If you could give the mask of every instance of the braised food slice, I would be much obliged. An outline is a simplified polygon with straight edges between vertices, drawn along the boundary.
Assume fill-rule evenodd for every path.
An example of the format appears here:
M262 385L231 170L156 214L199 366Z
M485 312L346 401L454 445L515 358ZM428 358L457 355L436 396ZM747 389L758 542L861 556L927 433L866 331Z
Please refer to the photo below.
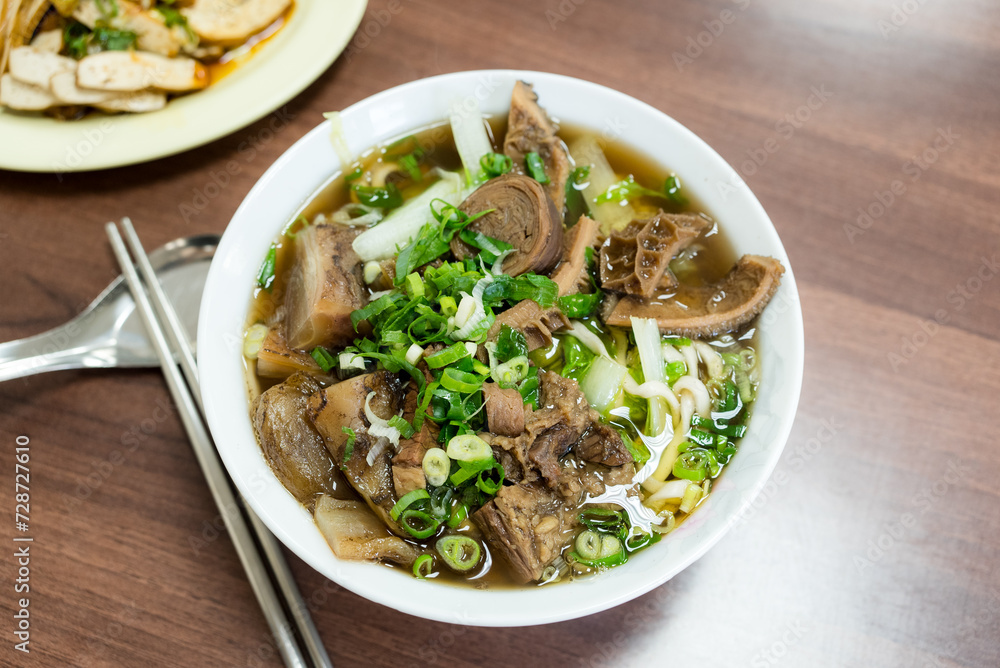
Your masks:
M486 182L470 195L459 207L465 214L472 215L488 210L492 210L475 221L467 228L513 245L515 251L503 262L503 272L514 276L530 271L546 273L556 265L562 253L563 225L560 214L542 186L532 178L515 174L506 174ZM451 243L451 250L460 259L474 255L478 252L456 236Z
M662 333L690 337L712 337L735 331L752 320L763 310L778 288L784 269L778 260L768 257L745 254L721 281L713 285L697 287L681 285L672 297L662 299L627 296L612 305L605 321L608 325L630 327L631 317L650 318L656 319Z
M394 489L390 460L396 451L385 437L379 437L371 433L364 409L366 398L374 391L370 406L375 416L386 420L399 413L403 403L402 382L394 375L383 370L346 380L314 393L309 400L308 413L319 434L323 437L335 463L339 464L348 482L387 526L400 535L407 535L390 517L389 513L397 500ZM351 452L346 451L349 435L343 431L344 426L354 431L355 439Z
M544 188L554 203L557 210L561 214L565 200L565 186L571 169L567 150L561 139L556 135L556 129L544 110L537 103L537 96L530 85L518 80L514 86L511 99L511 107L508 119L508 127L503 148L505 154L511 158L517 173L526 173L525 156L531 152L538 153L543 163L550 183Z
M284 321L286 342L290 347L306 350L319 346L348 346L356 335L350 319L351 312L364 306L367 301L360 259L353 250L352 242L359 232L356 228L337 224L307 226L295 235L295 261L285 293L286 316Z
M601 285L604 289L633 295L651 297L658 288L669 289L678 283L667 267L676 254L691 244L711 223L701 216L690 214L669 214L661 211L650 219L632 222L622 230L612 232L601 248L599 265Z
M514 576L523 584L540 579L544 570L573 538L573 534L578 521L577 511L567 508L562 500L549 491L536 485L519 484L502 488L496 497L474 513L473 520L482 532L493 553L502 557L510 566Z
M420 554L420 549L389 532L375 514L363 502L335 499L325 495L320 497L315 506L314 516L318 527L338 558L349 560L385 561L410 566Z
M353 497L338 468L334 465L324 440L308 419L306 413L309 396L320 389L319 384L309 376L299 373L293 375L283 382L270 388L255 399L251 408L252 423L266 460L275 475L300 503L308 507L314 504L316 496L322 493L343 498Z

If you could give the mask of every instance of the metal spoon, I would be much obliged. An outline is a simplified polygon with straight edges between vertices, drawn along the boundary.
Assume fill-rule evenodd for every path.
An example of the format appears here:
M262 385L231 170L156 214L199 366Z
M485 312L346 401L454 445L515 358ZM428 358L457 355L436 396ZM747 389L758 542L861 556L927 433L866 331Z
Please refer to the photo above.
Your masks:
M147 338L144 326L135 309L135 305L124 279L120 275L81 313L66 324L32 337L0 344L0 382L49 371L84 368L142 367L160 367L160 362ZM199 235L174 240L149 253L149 260L164 290L174 305L192 342L196 332L201 297L210 263L220 239L219 235Z

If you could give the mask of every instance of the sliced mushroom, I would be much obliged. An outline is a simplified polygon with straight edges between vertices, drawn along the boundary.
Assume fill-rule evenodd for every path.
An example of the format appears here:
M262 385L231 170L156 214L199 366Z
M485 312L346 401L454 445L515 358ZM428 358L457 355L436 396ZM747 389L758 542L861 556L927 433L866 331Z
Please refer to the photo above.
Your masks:
M22 111L42 111L59 103L49 90L19 81L8 73L0 77L0 105L6 106L12 109Z
M84 88L112 91L138 91L150 88L174 92L190 91L204 88L208 83L208 72L200 62L189 58L169 58L155 54L131 51L104 51L84 58L78 62L77 85Z
M581 276L586 282L586 249L595 245L600 224L586 216L581 216L578 222L565 232L563 258L551 275L552 280L558 285L560 296L578 292Z
M65 72L75 72L77 65L75 60L30 46L24 46L12 50L8 64L10 74L20 82L48 89L50 80L54 75Z
M526 173L525 156L531 152L538 153L544 165L547 176L550 182L545 188L560 214L565 201L565 188L570 169L569 154L561 139L556 134L556 129L544 110L537 103L537 97L530 84L519 81L514 84L508 121L508 127L504 143L504 153L512 158L516 173Z
M127 0L117 0L119 10L115 16L108 18L101 8L108 0L79 0L73 11L73 17L85 25L92 29L99 24L109 24L113 29L130 31L136 33L136 46L138 50L157 54L169 57L173 57L186 47L192 46L185 30L180 26L167 27L162 16L154 11L144 10L142 6Z
M612 232L601 248L599 267L602 287L608 290L649 297L658 289L669 289L677 285L677 281L667 267L677 253L691 244L711 224L706 218L692 214L668 214L660 210L654 217L645 220L634 221L622 230Z
M690 337L709 337L735 331L749 322L763 310L779 286L784 269L778 260L768 257L753 255L744 255L721 281L713 285L694 287L681 285L673 296L661 299L626 296L613 305L605 320L608 325L627 327L631 325L630 316L656 319L662 333Z
M97 108L107 112L115 113L119 112L142 113L156 111L165 107L167 102L167 94L157 91L137 91L112 98L94 105Z
M31 41L30 46L41 51L55 54L61 51L63 44L63 30L46 30L38 33Z
M460 209L470 216L486 210L493 210L475 221L467 228L513 245L515 250L504 262L503 271L511 275L518 275L530 271L545 273L557 264L562 252L563 229L560 215L555 206L540 184L532 178L515 174L507 174L488 181L475 191L461 204ZM451 243L451 250L460 259L474 255L477 251L457 237Z
M189 26L203 41L222 45L239 45L271 24L287 11L291 4L291 0L195 0L191 7L183 11Z
M361 261L353 249L352 242L360 230L344 225L311 225L296 234L295 245L295 261L285 294L286 317L284 321L286 342L293 348L309 350L317 346L342 346L350 344L356 336L350 317L352 311L363 307L367 300L363 279Z

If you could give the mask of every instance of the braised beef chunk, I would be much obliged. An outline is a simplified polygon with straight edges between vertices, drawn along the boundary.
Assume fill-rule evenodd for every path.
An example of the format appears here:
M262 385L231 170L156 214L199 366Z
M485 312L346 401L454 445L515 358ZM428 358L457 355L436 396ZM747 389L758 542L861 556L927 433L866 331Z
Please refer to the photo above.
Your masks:
M488 438L495 451L503 453L499 460L509 480L529 482L542 481L548 488L565 490L568 495L578 486L564 484L569 479L580 476L566 456L571 450L585 453L581 459L608 467L621 468L630 479L634 472L633 459L616 431L600 422L600 415L590 407L576 381L565 378L553 372L541 371L538 410L526 410L524 432L514 438L493 434Z
M426 488L426 481L422 466L423 458L427 450L439 446L437 442L439 430L431 420L424 420L420 430L409 439L401 439L398 452L392 459L392 477L397 497L401 497L407 493L416 489ZM417 406L417 391L411 387L405 398L403 418L412 424Z
M599 422L595 422L583 437L573 445L573 450L577 457L584 461L601 464L611 467L615 467L629 464L634 461L631 455L619 434L614 428Z
M634 221L622 230L612 232L601 248L599 265L601 284L604 289L650 298L657 289L670 289L677 285L676 279L668 269L669 263L676 254L691 244L711 224L706 218L691 214L668 214L661 210L657 215L645 220Z
M341 498L350 498L354 496L333 462L322 437L307 418L309 396L320 389L319 384L308 375L297 373L258 396L251 406L252 423L265 457L272 471L299 502L311 508L317 495L322 493Z
M505 259L502 266L504 272L510 275L519 275L529 271L545 274L554 267L562 255L563 228L561 215L541 185L531 177L515 174L506 174L490 180L473 192L459 207L465 213L471 216L488 211L469 225L469 229L512 245L515 251ZM458 259L475 256L479 252L456 235L449 246Z
M303 351L290 348L286 343L280 325L270 327L258 353L256 368L259 376L267 378L285 378L297 372L302 372L316 377L326 376L312 356Z
M547 347L552 344L552 333L570 325L569 321L558 308L542 309L534 300L524 300L507 310L499 314L488 332L488 340L496 341L503 324L522 333L525 337L529 351Z
M368 431L369 424L364 411L366 397L374 391L370 404L373 414L387 420L402 408L404 396L402 383L396 375L382 370L340 382L314 394L309 399L309 417L323 438L335 462L341 463L345 477L355 490L387 525L401 535L407 535L389 518L389 512L397 500L389 459L395 452L394 446L383 437L376 437ZM352 451L348 454L346 447L349 436L343 430L344 426L352 429L355 435ZM370 465L367 460L372 449L376 452Z
M719 283L702 286L681 285L671 298L665 300L628 296L601 308L607 312L601 317L609 326L630 327L631 317L654 318L662 333L695 338L708 337L734 332L751 321L761 312L778 289L784 269L779 261L774 258L745 254Z
M492 433L505 436L516 436L522 433L525 427L525 418L524 401L516 388L502 389L498 384L488 382L483 385L484 400L486 408L488 429Z
M308 351L317 346L349 346L356 335L350 319L351 312L364 306L367 300L360 259L353 250L352 242L359 232L356 228L338 224L320 224L306 227L298 232L295 239L295 260L285 293L285 340L290 347Z
M558 211L562 211L565 200L565 188L570 170L568 152L561 139L557 136L555 127L545 112L538 104L538 98L531 85L520 81L514 84L508 121L508 128L504 143L504 153L512 159L515 172L526 173L525 156L530 152L538 153L544 165L546 174L550 182L546 189Z
M515 576L522 583L538 580L546 567L556 558L573 537L573 532L577 524L577 511L568 509L562 500L550 491L536 485L519 484L504 487L497 496L473 515L473 521L480 529L493 553L502 557L510 566Z
M567 230L564 237L564 247L562 259L551 275L552 280L558 285L559 295L562 296L579 292L581 285L589 285L589 280L587 275L586 248L593 248L597 241L599 226L597 222L582 214L574 226Z

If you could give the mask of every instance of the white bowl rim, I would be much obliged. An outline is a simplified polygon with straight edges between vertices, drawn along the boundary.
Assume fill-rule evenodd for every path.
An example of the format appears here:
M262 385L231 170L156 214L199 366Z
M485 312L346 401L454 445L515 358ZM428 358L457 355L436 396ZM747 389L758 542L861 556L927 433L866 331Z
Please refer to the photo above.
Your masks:
M785 306L778 317L782 324L781 358L784 384L779 388L781 412L771 426L767 444L744 469L753 469L751 483L731 495L709 532L698 535L698 513L706 514L719 496L714 493L689 521L653 549L665 551L673 538L681 553L666 570L647 576L634 563L583 581L549 587L483 591L468 587L428 585L399 570L372 564L338 561L330 549L315 549L318 530L311 521L313 537L288 529L286 522L293 502L301 514L309 515L269 472L262 481L260 465L267 466L257 446L253 457L247 457L246 442L230 434L235 426L244 434L249 425L244 393L242 414L224 406L224 393L233 391L232 360L228 360L229 376L225 379L226 354L237 357L242 346L239 330L227 329L217 314L228 301L226 274L239 271L246 275L248 261L255 269L265 249L253 261L236 255L245 221L253 219L255 210L266 206L269 190L282 172L321 142L329 145L330 121L323 122L291 146L260 178L234 215L220 243L208 277L199 320L198 353L207 419L221 456L239 491L268 527L292 551L326 577L360 596L406 613L438 621L479 626L521 626L556 622L581 617L617 606L663 584L706 553L739 520L760 492L778 461L790 433L800 395L804 362L804 334L798 293L792 269L778 235L762 206L733 168L699 137L663 112L626 94L588 81L550 73L516 70L480 70L445 74L406 83L361 100L340 113L344 123L391 102L399 103L418 91L460 87L469 91L475 83L497 78L511 85L517 78L533 82L543 99L549 86L570 89L582 95L590 94L668 129L672 138L694 148L704 168L713 170L720 182L725 178L745 217L756 220L754 230L769 253L781 260L786 270L779 293ZM275 237L292 212L290 207L281 220L272 220L270 239ZM391 134L371 139L364 149L391 138ZM671 163L681 178L685 179L685 165ZM768 380L768 359L763 357L765 384ZM275 485L286 495L284 501L276 495ZM741 458L742 446L729 468ZM684 529L684 549L679 547ZM728 229L727 219L719 222Z

